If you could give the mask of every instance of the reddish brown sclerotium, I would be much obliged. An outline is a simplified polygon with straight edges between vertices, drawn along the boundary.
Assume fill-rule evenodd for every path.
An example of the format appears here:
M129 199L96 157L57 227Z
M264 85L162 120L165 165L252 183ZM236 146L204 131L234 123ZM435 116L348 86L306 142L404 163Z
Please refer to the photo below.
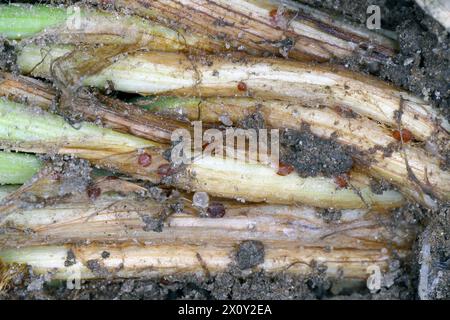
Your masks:
M88 196L91 200L95 200L96 199L101 195L101 189L98 187L88 187L86 191Z
M279 164L279 168L278 169L277 174L282 176L286 176L293 172L294 171L294 167L291 165L280 162Z
M338 188L343 188L347 187L348 184L347 179L344 175L339 175L335 177L334 178L335 183L340 187Z
M402 139L404 143L407 143L413 139L413 134L407 129L402 129L400 130L394 130L392 134L395 140L396 139L398 141L402 141Z
M143 153L139 155L138 159L138 163L143 167L147 167L152 163L152 159L151 155L150 155L146 153Z
M240 91L246 91L247 89L247 85L243 82L242 81L237 84L237 89Z
M170 164L163 164L158 167L157 172L160 176L167 176L171 174L172 172L172 167L171 169Z

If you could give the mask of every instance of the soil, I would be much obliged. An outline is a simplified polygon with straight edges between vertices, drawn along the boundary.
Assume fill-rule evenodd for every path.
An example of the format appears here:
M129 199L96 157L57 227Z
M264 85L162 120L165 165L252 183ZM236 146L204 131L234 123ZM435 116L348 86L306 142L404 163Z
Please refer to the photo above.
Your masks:
M209 278L194 275L176 276L168 276L163 278L146 280L107 280L89 281L82 283L82 290L67 290L65 282L59 281L45 282L41 276L30 277L15 279L14 286L7 294L0 294L0 298L17 299L107 299L124 300L147 299L277 299L407 299L413 298L412 291L407 289L407 282L396 280L398 285L394 286L389 289L383 288L380 292L371 294L364 285L357 285L353 283L326 279L322 270L318 269L305 278L285 273L279 273L275 275L269 275L261 271L254 271L250 272L241 270L237 267L232 267L228 271ZM92 269L97 272L103 271L96 268L96 263L92 262Z
M281 161L291 165L295 168L298 174L303 177L314 176L336 176L347 173L353 167L352 153L334 140L319 138L311 133L307 125L303 125L301 129L297 131L291 130L285 130L280 134L281 156Z
M237 267L242 270L249 269L258 265L259 264L264 262L264 247L263 242L251 240L247 240L249 241L244 241L238 245L235 259L237 264Z
M14 52L13 47L5 41L1 41L1 38L0 41L0 70L7 70L13 72L18 72L15 62L16 60L16 56Z
M151 217L148 215L144 215L141 217L145 225L143 229L145 230L143 231L151 231L158 232L162 232L164 224L164 219L161 218L163 217L154 218L156 217Z
M364 0L354 1L332 0L319 1L315 0L308 0L303 2L313 3L320 7L337 11L364 24L367 16L366 9L369 5L379 5L381 9L381 28L395 31L398 35L400 50L398 56L384 64L366 64L360 60L354 59L348 59L345 63L346 67L371 74L393 83L431 101L448 117L450 116L450 36L441 25L428 16L417 6L413 0Z
M259 112L256 112L244 118L238 125L240 127L246 129L261 129L266 128L264 116Z
M352 150L341 145L333 139L325 139L318 137L311 133L309 126L304 123L299 130L286 129L280 132L280 161L287 165L291 165L299 175L303 177L316 176L338 176L346 173L352 168L353 164L352 154L357 150ZM263 115L259 112L254 112L239 122L238 126L245 129L260 129L265 128L265 120ZM316 156L320 153L320 157Z
M423 228L415 244L415 254L412 260L400 266L392 265L391 281L378 292L369 292L365 285L358 286L336 279L327 279L321 266L314 267L309 275L299 276L282 273L270 275L258 270L257 265L264 258L263 247L251 242L241 244L236 253L237 263L226 272L206 278L194 275L177 276L154 279L113 281L107 280L82 282L82 290L68 290L64 283L56 281L47 283L45 277L33 275L32 271L17 275L10 290L0 294L0 298L7 299L283 299L415 299L419 298L450 299L450 204L444 204L437 210L431 211L414 204L410 204L394 213L399 219L414 223ZM347 68L370 74L391 82L428 100L450 118L450 36L440 25L427 15L411 0L302 0L318 8L327 9L365 24L367 5L379 5L381 9L382 27L394 31L399 35L400 51L396 57L384 63L367 64L360 59L348 59L342 62ZM15 71L14 56L10 46L0 40L0 69ZM327 157L332 163L329 174L346 171L350 162L344 150ZM332 221L340 218L339 213L324 210L323 218ZM310 141L299 134L291 135L294 147L301 141ZM381 191L386 187L384 183L374 183L372 189ZM102 272L97 261L90 261L93 271ZM260 119L254 118L248 127L261 126ZM425 255L424 246L430 244L430 253ZM74 258L69 253L67 263L73 263ZM335 145L327 145L327 150L336 150ZM316 164L313 170L320 171L319 167L324 164ZM298 169L305 165L299 160ZM424 269L424 260L428 269ZM315 154L324 150L320 149Z

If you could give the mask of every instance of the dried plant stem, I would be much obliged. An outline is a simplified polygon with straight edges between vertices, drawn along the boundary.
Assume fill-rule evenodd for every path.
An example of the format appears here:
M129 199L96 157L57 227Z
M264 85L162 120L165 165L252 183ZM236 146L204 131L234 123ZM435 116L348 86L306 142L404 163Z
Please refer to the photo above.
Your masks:
M387 36L372 32L357 25L299 3L291 1L216 0L212 1L200 0L165 0L156 2L147 0L142 1L128 0L115 0L115 7L165 24L169 21L173 21L193 32L219 40L226 49L234 49L260 55L270 53L301 60L327 61L333 58L342 58L357 55L370 61L379 61L394 55L398 46L396 41ZM91 3L103 4L104 0L90 0ZM369 53L368 47L370 43L371 49Z
M149 21L132 15L122 14L92 9L86 6L59 7L39 4L29 5L16 3L8 5L0 5L0 34L8 39L29 41L37 38L50 39L56 43L77 44L91 44L120 45L164 51L187 51L204 50L211 51L220 50L223 45L210 39L206 36L184 32L181 28L166 27L158 23Z
M89 123L82 123L76 128L64 121L62 117L45 112L38 108L33 109L24 105L12 102L4 99L0 99L0 111L3 115L0 119L0 148L35 153L58 154L67 154L86 159L101 167L133 175L137 177L144 176L148 179L160 180L155 171L160 165L168 162L163 159L161 147L159 143L117 132L110 129L102 128ZM137 165L139 156L142 152L146 152L152 156L152 163L146 167Z
M249 98L202 98L157 97L136 99L134 103L142 108L158 114L174 118L187 119L191 121L202 121L206 124L220 124L222 117L226 117L235 124L256 113L261 114L267 126L273 128L286 128L296 130L301 130L303 124L307 124L312 133L323 138L334 139L343 145L351 147L353 151L353 157L359 165L371 175L385 180L393 184L415 200L427 206L434 207L435 203L431 197L445 201L450 199L450 172L441 169L440 161L444 156L437 154L430 154L411 143L405 144L402 149L401 142L393 138L393 131L383 127L375 122L353 114L348 114L340 108L317 108L305 107L295 103L272 100L260 100ZM405 155L411 170L409 171L405 163Z
M415 231L406 225L397 225L391 228L392 217L365 210L341 211L340 222L326 222L318 211L313 208L270 205L244 205L224 201L225 217L216 219L202 217L190 206L185 206L184 212L174 214L165 219L162 232L145 231L146 223L151 219L160 219L166 204L149 199L136 198L132 193L123 194L124 187L117 184L114 189L122 189L121 195L107 190L94 200L87 201L85 194L75 195L43 208L32 208L19 210L8 217L6 225L10 227L10 231L0 239L3 248L0 252L0 259L6 263L30 264L35 272L49 272L51 267L56 278L67 278L75 271L80 271L83 278L134 277L160 276L170 274L203 273L206 264L209 273L213 274L226 270L236 263L234 258L240 243L247 240L262 241L265 252L264 261L258 267L270 273L284 271L303 274L311 272L314 265L323 264L330 276L336 276L341 268L344 277L365 279L368 265L376 265L385 271L394 251L399 258L408 255ZM70 250L76 258L74 264L65 264ZM76 244L85 238L90 238L91 244ZM109 253L107 258L101 256L104 251ZM26 229L34 234L24 233L20 231ZM199 263L198 255L200 255L203 263ZM104 183L97 186L104 188ZM131 241L142 243L137 245Z
M332 107L339 106L397 129L399 114L402 127L408 129L417 140L448 140L450 125L425 101L376 79L347 71L334 66L314 65L285 60L256 58L231 59L214 56L202 57L210 63L203 64L199 61L194 61L181 54L174 53L146 52L124 57L95 75L86 77L83 81L84 85L104 88L110 82L116 90L144 94L142 95L157 94L192 95L207 97L228 97L243 96L268 99L279 99L311 106L323 105ZM51 61L70 52L70 48L55 48L43 51L37 47L28 46L19 53L18 64L22 72L49 78ZM78 64L71 60L71 64Z
M31 265L35 273L44 274L51 272L54 279L73 279L78 276L82 279L117 278L144 278L178 274L215 274L229 270L232 265L236 246L238 242L198 244L190 244L180 241L157 243L142 245L131 244L114 245L98 244L94 243L87 245L32 246L15 249L1 249L0 257L4 263L14 263ZM353 250L349 249L335 250L325 254L322 248L318 249L313 247L305 248L293 242L282 244L263 242L265 249L265 258L263 263L257 267L268 273L286 272L306 275L313 271L316 264L326 266L326 275L336 277L343 273L345 278L364 280L369 276L368 266L378 266L382 272L387 271L390 259L390 255L379 250ZM69 250L73 252L78 262L72 266L65 266ZM109 258L102 260L101 256L103 252L109 252ZM405 256L408 252L400 252L401 257Z
M139 179L149 180L153 182L162 182L190 191L198 190L208 192L214 195L251 201L287 204L301 203L325 208L329 207L340 208L363 208L370 207L387 209L400 206L405 202L401 194L394 191L387 191L379 195L371 191L368 179L361 181L354 177L350 178L350 188L341 189L332 178L318 177L303 178L294 173L287 176L277 175L277 168L261 163L249 163L227 157L223 158L207 156L195 159L191 164L166 172L160 170L161 166L169 162L163 158L164 147L152 141L142 139L85 123L78 129L73 128L60 117L38 110L34 113L32 108L5 100L0 100L0 110L8 114L0 120L0 146L20 151L44 153L71 154L91 161L98 166L127 174ZM152 159L148 166L139 165L139 155L143 152L147 153ZM278 192L282 188L284 192Z

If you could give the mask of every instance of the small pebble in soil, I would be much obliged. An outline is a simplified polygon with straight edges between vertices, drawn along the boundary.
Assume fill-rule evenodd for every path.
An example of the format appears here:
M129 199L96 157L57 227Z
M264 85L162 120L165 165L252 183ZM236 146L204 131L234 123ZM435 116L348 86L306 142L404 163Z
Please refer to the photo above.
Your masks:
M64 261L64 265L65 267L69 267L75 264L76 264L76 258L74 252L70 249L67 253L66 260Z
M208 208L209 204L209 197L207 193L205 192L195 192L193 196L193 204L194 206L199 208L204 209Z

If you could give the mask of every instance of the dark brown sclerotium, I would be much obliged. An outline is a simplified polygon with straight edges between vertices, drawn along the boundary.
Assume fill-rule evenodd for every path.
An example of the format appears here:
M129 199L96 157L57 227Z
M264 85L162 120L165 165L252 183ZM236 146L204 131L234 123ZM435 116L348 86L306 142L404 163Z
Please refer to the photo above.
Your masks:
M225 208L223 204L222 203L214 202L208 206L207 211L208 217L213 218L222 218L225 214Z

